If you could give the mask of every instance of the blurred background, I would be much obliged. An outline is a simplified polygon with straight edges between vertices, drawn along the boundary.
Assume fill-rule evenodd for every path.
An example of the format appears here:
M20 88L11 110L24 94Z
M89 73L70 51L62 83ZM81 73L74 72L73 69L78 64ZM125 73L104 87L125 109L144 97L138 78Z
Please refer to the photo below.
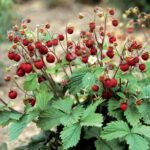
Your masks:
M118 13L121 14L126 10L131 7L138 6L141 11L150 12L150 0L0 0L0 53L1 51L0 58L0 97L7 101L7 93L9 89L12 85L11 83L7 84L3 80L5 72L5 68L10 65L10 61L8 61L7 56L7 50L9 47L9 43L7 40L7 33L12 26L19 23L25 18L31 18L32 22L29 28L34 29L37 24L42 24L49 21L56 33L57 32L62 31L66 24L71 23L75 24L79 23L78 16L79 12L89 12L89 13L93 11L93 7L98 5L105 8L108 7L114 7L118 9ZM9 141L7 128L0 128L0 143L7 142L10 147L13 147L21 144L25 144L31 136L39 132L39 130L32 123L14 144ZM18 110L21 109L21 105L22 101L17 98L17 104L16 106ZM81 22L81 27L84 22Z

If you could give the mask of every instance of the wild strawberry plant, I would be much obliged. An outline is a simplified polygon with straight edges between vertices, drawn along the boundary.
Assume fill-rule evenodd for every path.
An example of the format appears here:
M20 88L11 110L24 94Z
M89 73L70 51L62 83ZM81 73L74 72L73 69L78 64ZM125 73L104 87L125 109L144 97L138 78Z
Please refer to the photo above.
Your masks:
M7 69L15 72L15 76L6 76L4 80L9 81L13 80L18 88L18 91L12 87L8 93L9 100L16 103L14 99L18 96L19 89L24 93L24 98L19 98L24 104L24 111L18 112L1 98L0 117L0 125L5 126L11 123L9 132L11 140L15 140L21 134L23 130L30 122L34 122L43 132L39 135L32 139L29 145L22 147L22 149L50 149L87 150L122 150L126 149L133 150L148 150L150 138L150 78L149 43L143 39L142 41L137 40L133 33L128 30L116 32L120 26L120 22L116 17L116 11L113 9L104 10L98 7L94 8L94 18L80 32L78 39L74 35L77 29L73 26L66 26L64 33L56 34L51 30L50 24L46 24L36 27L35 31L30 30L28 26L30 19L24 20L20 26L14 26L12 31L8 32L8 39L13 43L8 53L8 58L16 64ZM18 84L18 79L23 80L23 87ZM84 19L84 14L79 14L79 19Z

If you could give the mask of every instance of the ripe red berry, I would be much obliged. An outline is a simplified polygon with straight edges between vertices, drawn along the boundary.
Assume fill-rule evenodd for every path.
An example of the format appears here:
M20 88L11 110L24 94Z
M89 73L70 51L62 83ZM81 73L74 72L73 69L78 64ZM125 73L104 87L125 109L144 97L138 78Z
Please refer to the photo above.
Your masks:
M72 54L74 53L68 52L66 55L66 60L69 62L73 61L75 59L75 55Z
M64 39L64 35L63 34L59 34L58 37L59 41L63 41Z
M11 99L15 99L17 96L18 95L16 91L12 90L10 92L9 90L8 97Z
M134 30L133 27L128 27L127 30L128 33L133 33Z
M14 36L10 34L9 36L8 34L8 40L12 42L14 37L12 37Z
M95 22L90 22L89 25L90 30L92 33L95 28Z
M142 57L142 59L146 61L147 60L149 59L149 54L150 53L147 52L143 53L141 57Z
M8 51L8 57L10 60L14 60L16 54L14 52L10 51L9 53Z
M46 77L42 75L38 77L38 83L40 83L46 80Z
M43 55L47 54L48 52L48 48L46 46L42 45L39 49L39 53Z
M92 55L96 55L97 53L97 49L93 47L93 48L90 49L91 56Z
M105 87L107 88L111 88L112 86L111 79L105 79L104 84Z
M53 39L52 41L52 45L55 46L57 46L59 41L57 40L59 39Z
M19 62L21 58L21 56L19 54L15 54L14 61Z
M108 90L104 90L102 93L102 98L104 99L108 99L112 98L113 94L111 90L106 91Z
M67 32L68 34L72 34L74 31L74 27L67 27Z
M131 66L135 66L136 65L136 61L135 63L134 58L130 58L126 60L130 67Z
M110 9L109 12L110 15L114 15L115 14L115 10L114 9Z
M111 81L111 87L116 87L117 85L117 80L114 78L112 78Z
M23 77L25 75L25 71L23 69L19 68L18 68L16 73L19 77Z
M14 43L18 43L20 41L20 37L19 36L15 36L17 37L14 37Z
M35 47L38 49L40 49L42 45L43 44L39 41L36 41L35 43Z
M138 56L134 58L133 57L133 61L136 63L140 62L139 61L139 57Z
M122 63L124 64L120 64L120 70L124 71L122 72L128 71L129 68L129 64L127 63Z
M116 42L116 37L112 36L109 38L109 43L113 43Z
M93 85L92 88L93 91L96 92L99 90L99 86L97 85Z
M81 56L82 53L81 48L78 44L76 47L75 45L75 53L77 56Z
M38 69L42 69L44 67L44 63L43 60L38 60L34 62L35 67Z
M30 45L27 46L29 47L27 47L29 52L33 52L34 50L34 46Z
M52 47L52 40L51 42L50 40L46 42L46 46L48 47Z
M56 62L55 61L55 56L52 54L48 54L46 57L47 62L52 63Z
M35 98L32 98L28 99L28 100L32 107L34 106L36 102Z
M128 107L128 104L125 102L124 102L120 104L120 108L122 111L126 111Z
M146 67L146 65L145 64L141 64L140 63L139 68L141 71L145 71Z
M32 64L28 63L25 63L22 68L24 68L22 69L26 72L24 73L31 73L33 69Z
M87 63L88 61L88 57L86 56L82 56L82 61L83 63Z
M94 43L94 41L92 40L87 40L86 43L85 43L87 48L92 48Z
M29 43L28 39L24 39L23 38L22 43L24 46L28 46L29 44Z
M116 27L117 25L118 27L118 20L114 19L113 21L112 19L112 25Z
M113 51L108 50L106 53L106 54L111 60L114 56L114 51L112 50Z

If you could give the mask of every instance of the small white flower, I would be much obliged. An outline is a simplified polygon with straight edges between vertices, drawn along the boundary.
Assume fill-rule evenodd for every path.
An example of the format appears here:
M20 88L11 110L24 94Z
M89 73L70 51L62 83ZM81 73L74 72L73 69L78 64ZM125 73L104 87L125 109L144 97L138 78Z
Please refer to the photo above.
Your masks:
M95 56L89 56L88 61L88 63L92 65L96 63L97 61L97 57Z

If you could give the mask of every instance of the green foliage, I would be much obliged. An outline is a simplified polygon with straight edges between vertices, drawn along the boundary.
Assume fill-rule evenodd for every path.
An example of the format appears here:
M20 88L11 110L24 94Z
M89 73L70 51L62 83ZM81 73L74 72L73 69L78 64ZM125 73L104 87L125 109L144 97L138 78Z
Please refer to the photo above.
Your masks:
M129 149L132 150L148 150L149 148L149 144L147 139L142 137L144 136L149 138L150 128L150 127L146 126L136 126L131 129L129 127L126 122L120 121L116 121L109 123L104 129L101 133L101 137L106 140L109 141L110 141L114 139L119 138L126 140L127 144L129 145Z
M31 114L25 115L18 121L14 121L16 122L12 123L12 125L11 125L9 130L10 140L15 140L22 132L25 127L36 117L37 117L38 113L37 111L35 111L31 112L29 113Z
M125 111L124 116L125 114L127 121L131 124L129 125L135 126L139 124L140 123L141 115L138 110L133 104L132 106L131 106Z
M6 0L8 1L4 0L0 0L0 20L1 24L0 29L0 41L5 40L6 40L7 31L9 30L16 21L17 14L15 12L14 7L13 0Z
M64 149L67 149L76 145L80 139L81 130L81 126L78 124L73 124L73 125L66 127L65 127L61 133L61 137L63 144Z
M31 75L27 76L25 81L24 82L24 89L27 91L32 91L36 89L37 89L37 84L38 86L37 79L37 74L29 74Z
M44 110L48 104L48 102L52 99L53 95L53 93L48 93L45 91L43 91L39 93L36 95L36 99L37 103L36 101L36 107L40 109L40 110Z
M149 12L150 7L149 6L150 2L149 4L149 0L141 0L143 1L135 0L133 1L129 0L125 0L119 1L121 0L115 0L112 4L112 1L111 0L107 0L107 2L111 3L110 4L119 8L121 8L122 11L124 11L130 8L130 7L134 7L138 6L142 12L143 11Z
M149 144L148 141L141 136L140 136L136 134L130 134L128 135L127 135L126 139L127 143L129 146L129 150L148 150L149 149L149 145L148 147Z
M130 133L130 130L126 122L120 121L117 121L109 123L105 128L104 126L104 130L101 132L101 136L104 140L105 139L109 141L117 138L121 138L125 136Z

